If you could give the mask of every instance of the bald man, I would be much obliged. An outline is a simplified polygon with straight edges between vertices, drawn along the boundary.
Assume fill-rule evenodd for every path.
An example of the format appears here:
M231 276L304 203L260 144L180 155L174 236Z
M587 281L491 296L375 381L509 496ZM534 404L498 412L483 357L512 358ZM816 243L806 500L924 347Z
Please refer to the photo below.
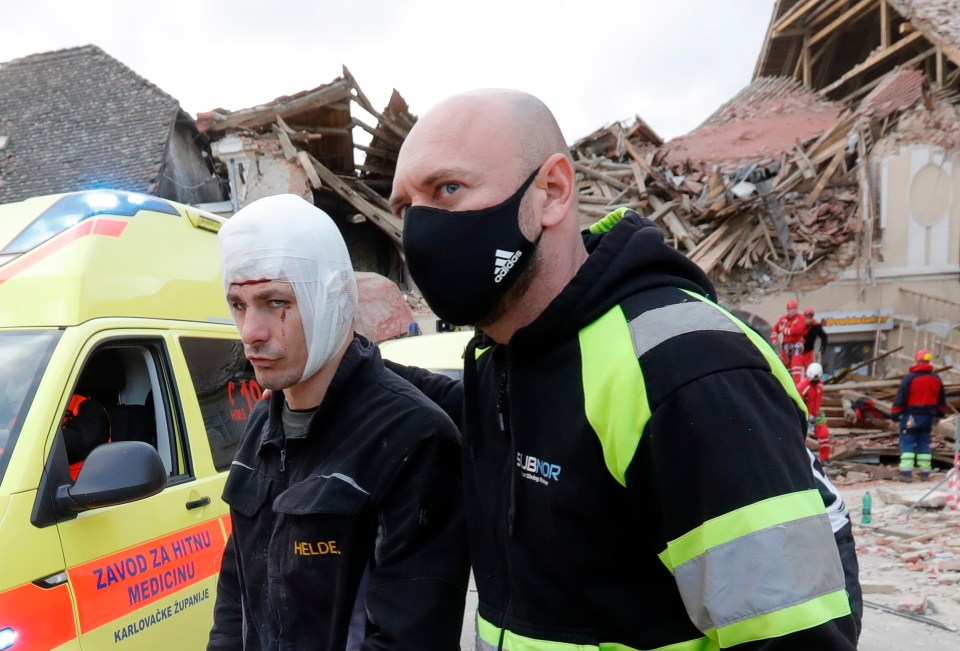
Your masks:
M219 579L214 624L207 649L322 649L326 651L458 650L468 573L457 432L449 418L412 386L384 368L375 345L352 331L358 295L347 249L334 222L315 206L291 194L260 199L236 213L219 231L224 289L247 356L262 387L273 391L269 402L261 402L251 415L228 476L223 497L230 506L232 528Z
M450 97L421 117L400 150L390 205L404 221L404 248L412 277L437 316L455 324L476 324L479 333L467 348L462 385L411 368L395 367L439 402L462 427L465 492L473 567L478 589L477 649L592 649L697 651L731 647L750 649L854 649L856 634L831 524L811 473L804 441L807 415L791 378L763 338L717 306L713 285L697 266L665 243L657 225L621 208L591 234L578 232L577 177L562 134L549 110L537 98L514 90L481 90Z

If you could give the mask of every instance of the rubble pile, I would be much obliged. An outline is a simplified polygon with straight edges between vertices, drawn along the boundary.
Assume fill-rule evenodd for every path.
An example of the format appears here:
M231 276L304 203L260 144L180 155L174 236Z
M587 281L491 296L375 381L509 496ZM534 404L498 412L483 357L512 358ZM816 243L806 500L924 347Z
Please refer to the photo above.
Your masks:
M862 483L863 477L849 472L846 477L834 478L849 508L853 522L864 602L867 607L894 613L936 627L956 632L955 622L960 621L960 594L957 589L960 584L960 512L944 508L945 492L936 486L943 475L937 472L926 485L910 486L884 481ZM872 494L871 522L863 523L862 497L867 490Z
M701 266L717 284L722 298L738 304L748 297L782 291L789 281L793 289L807 292L833 279L851 264L865 281L871 272L877 191L871 187L867 169L873 156L917 139L953 147L956 136L945 126L955 124L958 118L953 96L929 94L920 71L905 69L892 71L863 99L845 106L826 99L789 78L759 78L691 133L664 144L639 118L633 125L613 124L573 144L572 151L579 182L582 224L586 225L619 206L628 206L660 225L667 240Z

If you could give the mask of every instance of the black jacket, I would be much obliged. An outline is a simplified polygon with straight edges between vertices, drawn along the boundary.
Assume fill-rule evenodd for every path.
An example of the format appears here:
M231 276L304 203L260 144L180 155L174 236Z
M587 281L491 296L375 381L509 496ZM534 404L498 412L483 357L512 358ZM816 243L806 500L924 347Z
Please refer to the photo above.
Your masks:
M468 573L462 500L458 435L451 420L418 391L384 367L375 346L357 335L343 358L324 399L302 436L285 439L280 422L284 394L275 392L269 404L261 403L253 413L230 470L223 497L231 506L232 532L224 558L209 649L284 650L458 650Z
M716 307L711 282L690 260L662 242L660 229L630 212L608 234L588 242L589 257L573 279L532 324L518 331L505 347L479 334L468 347L462 387L411 369L404 372L461 422L464 439L464 483L474 573L478 590L480 648L538 648L549 642L589 650L608 643L627 649L728 647L771 650L854 649L856 637L840 559L804 445L807 418L791 377L763 338Z
M821 322L817 321L807 329L804 338L803 352L808 353L813 350L817 339L820 338L821 354L825 353L828 342L828 337Z

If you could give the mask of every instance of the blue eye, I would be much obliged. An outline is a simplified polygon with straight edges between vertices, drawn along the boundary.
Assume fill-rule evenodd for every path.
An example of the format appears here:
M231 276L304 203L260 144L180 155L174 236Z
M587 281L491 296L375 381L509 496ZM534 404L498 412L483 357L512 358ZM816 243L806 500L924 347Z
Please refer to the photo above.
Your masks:
M450 182L452 183L447 183L443 185L441 189L443 193L449 195L453 194L460 189L461 185L455 182Z

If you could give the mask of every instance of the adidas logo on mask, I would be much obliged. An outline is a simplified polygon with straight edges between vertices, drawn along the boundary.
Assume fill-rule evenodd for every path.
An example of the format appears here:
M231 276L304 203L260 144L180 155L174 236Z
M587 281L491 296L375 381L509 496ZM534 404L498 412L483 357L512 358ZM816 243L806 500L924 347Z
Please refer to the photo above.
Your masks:
M498 249L495 254L496 258L495 267L495 283L500 283L506 275L513 267L522 254L522 251L511 252Z

